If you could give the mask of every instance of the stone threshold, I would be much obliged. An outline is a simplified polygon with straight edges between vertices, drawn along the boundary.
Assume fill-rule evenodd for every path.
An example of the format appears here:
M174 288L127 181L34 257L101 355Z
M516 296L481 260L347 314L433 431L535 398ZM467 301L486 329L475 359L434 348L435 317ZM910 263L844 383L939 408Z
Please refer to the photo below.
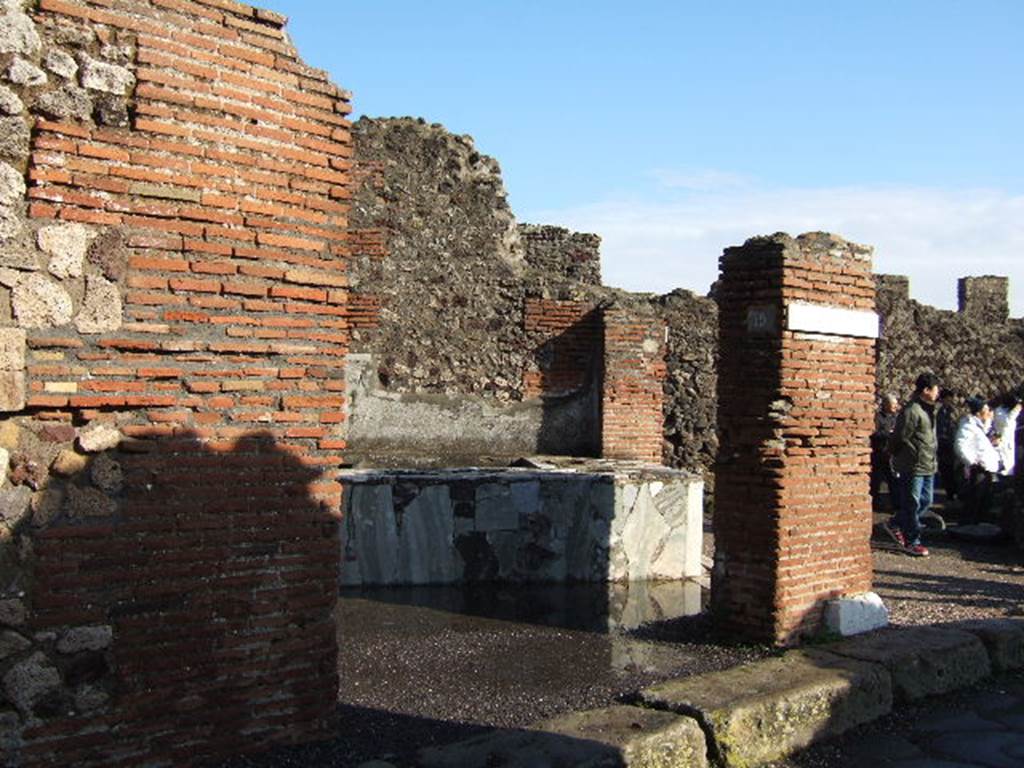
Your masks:
M417 764L426 768L485 768L496 765L512 768L543 766L628 766L632 768L692 767L755 768L889 714L897 704L968 687L995 673L1024 668L1024 620L1006 618L972 621L933 627L889 628L855 638L795 651L727 670L667 681L642 690L632 704L564 714L520 730L502 730L450 745L420 751Z

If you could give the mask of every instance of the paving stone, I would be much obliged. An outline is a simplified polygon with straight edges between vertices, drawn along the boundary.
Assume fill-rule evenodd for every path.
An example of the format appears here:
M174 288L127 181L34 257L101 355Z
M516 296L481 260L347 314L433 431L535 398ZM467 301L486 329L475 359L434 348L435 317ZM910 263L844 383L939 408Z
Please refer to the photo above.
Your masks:
M54 459L50 466L50 470L56 474L65 477L71 476L85 469L88 463L89 458L70 449L65 449L60 451Z
M16 487L6 487L0 490L0 521L12 528L16 527L29 515L32 492L27 486L18 486Z
M48 51L43 59L43 64L44 68L57 75L64 78L69 79L74 77L78 70L78 64L71 55L62 50L54 48Z
M36 653L11 668L3 678L3 688L9 701L24 713L31 712L32 707L46 695L61 686L61 678L58 671L43 653Z
M18 208L21 204L26 191L24 176L6 163L0 161L0 240L6 240L15 236L23 228Z
M66 505L68 514L73 518L92 517L108 517L116 514L118 507L116 502L100 490L91 487L81 488L73 484L69 484L67 491Z
M100 422L90 424L80 430L77 441L80 448L84 451L91 453L109 450L118 446L124 436L116 427Z
M634 768L667 768L671 766L702 768L707 765L704 736L695 720L670 713L625 706L615 706L609 708L569 714L537 724L528 730L498 731L444 747L421 750L417 764L425 768L489 768L496 765L505 768L560 768L565 765L592 768L619 766Z
M828 652L883 665L892 676L893 693L898 701L916 700L925 696L944 693L971 685L988 676L992 672L989 657L982 642L974 635L961 630L926 627L916 627L892 631L884 631L828 646Z
M93 110L93 103L86 91L68 82L61 88L41 94L36 103L37 110L50 119L67 119L88 120Z
M111 645L113 637L113 628L109 625L76 627L64 633L57 642L56 647L59 653L72 654L84 651L96 651L106 649Z
M642 691L639 697L646 705L696 717L713 740L710 749L724 765L738 768L779 759L817 740L838 734L888 713L893 705L890 676L881 665L860 662L814 651L793 651L782 656L720 672L694 676L653 686Z
M0 155L17 160L29 154L30 140L30 133L28 125L21 115L14 115L0 118Z
M31 647L31 642L15 632L5 631L0 630L0 662Z
M933 738L928 745L928 751L933 754L937 753L950 759L988 768L1020 768L1022 755L1024 757L1024 734L1001 732L997 733L953 733L941 735Z
M1024 667L1024 620L1015 618L964 621L957 624L957 628L971 633L980 639L988 652L993 669L998 672Z
M93 484L107 493L119 493L124 487L124 473L121 464L108 453L102 453L94 459L89 469Z
M0 600L0 625L16 627L20 627L25 624L27 617L27 610L23 601L17 598L8 598L10 599Z

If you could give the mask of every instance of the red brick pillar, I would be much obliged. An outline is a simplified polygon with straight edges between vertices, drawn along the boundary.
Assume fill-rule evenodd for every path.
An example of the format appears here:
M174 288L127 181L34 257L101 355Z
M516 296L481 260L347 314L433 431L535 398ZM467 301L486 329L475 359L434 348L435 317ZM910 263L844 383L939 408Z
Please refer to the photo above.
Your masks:
M716 471L714 523L716 550L711 602L721 628L761 641L789 644L820 629L825 600L867 592L871 587L869 467L869 437L873 424L877 319L874 313L875 288L871 272L871 250L823 233L808 233L796 239L780 234L748 240L742 247L727 248L720 262L719 308L720 354L718 383L719 461Z
M629 459L661 464L662 459L663 425L663 383L666 375L665 354L665 324L663 319L637 309L628 311L617 306L604 309L604 370L602 400L602 456L608 458Z

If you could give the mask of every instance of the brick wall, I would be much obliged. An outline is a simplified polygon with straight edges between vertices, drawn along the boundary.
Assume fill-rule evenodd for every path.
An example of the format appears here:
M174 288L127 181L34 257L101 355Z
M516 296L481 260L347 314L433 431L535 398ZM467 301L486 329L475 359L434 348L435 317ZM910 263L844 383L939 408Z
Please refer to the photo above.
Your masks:
M591 304L547 299L526 299L524 311L524 327L533 338L535 369L527 370L523 375L524 397L556 396L582 390L592 385L600 370L603 326L600 312Z
M373 302L349 303L347 222L350 155L348 94L302 63L285 35L282 16L228 0L41 0L20 56L19 75L5 86L24 108L17 118L33 125L31 145L2 167L25 171L24 201L3 200L5 246L0 273L4 377L6 418L0 424L0 451L11 469L0 503L0 622L17 651L0 661L0 740L23 765L176 765L318 736L333 713L336 688L335 602L341 489L333 473L346 446L344 362L352 323L369 323Z
M794 239L782 235L752 239L741 247L727 249L722 258L719 291L720 323L720 360L718 382L720 454L715 487L716 558L712 587L712 603L723 628L745 636L786 644L819 630L824 600L869 590L871 582L870 536L871 522L868 489L868 438L873 424L875 339L830 332L804 332L789 329L795 303L867 312L874 309L874 286L870 270L870 251L829 235L813 234Z
M602 456L609 458L632 459L661 464L663 449L663 390L665 375L665 322L653 312L640 313L617 307L608 307L603 310L604 338L604 371L602 391Z

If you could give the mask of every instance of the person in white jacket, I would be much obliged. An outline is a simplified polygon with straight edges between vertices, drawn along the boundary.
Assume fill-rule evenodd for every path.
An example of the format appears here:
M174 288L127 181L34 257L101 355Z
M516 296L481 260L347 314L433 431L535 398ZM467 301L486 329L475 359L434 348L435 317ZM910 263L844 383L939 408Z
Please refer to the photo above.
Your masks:
M993 477L1001 468L1002 463L1000 454L989 435L992 419L992 411L987 401L978 395L967 399L968 415L964 416L959 423L954 445L955 452L964 469L963 497L965 506L962 522L970 524L979 522L987 511L991 502Z
M992 427L992 433L998 440L996 447L1002 463L999 474L1005 476L1014 474L1016 455L1016 432L1018 420L1022 408L1021 401L1014 392L1002 398L1000 402L993 410Z

